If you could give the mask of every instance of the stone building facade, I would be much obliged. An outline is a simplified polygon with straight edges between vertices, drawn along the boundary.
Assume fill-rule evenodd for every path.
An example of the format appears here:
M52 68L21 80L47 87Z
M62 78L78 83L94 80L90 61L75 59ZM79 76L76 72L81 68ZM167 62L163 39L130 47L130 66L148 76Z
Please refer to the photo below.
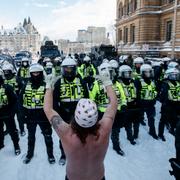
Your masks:
M173 48L174 47L176 57L180 57L180 0L124 0L117 0L116 19L116 39L117 43L118 51L124 53L139 54L153 56L171 56ZM176 8L177 12L178 13L174 13ZM174 22L174 17L177 19ZM177 1L177 7L175 3ZM174 46L172 45L174 41Z
M104 27L98 27L90 26L86 29L88 30L78 30L78 33L77 42L86 43L91 43L92 45L109 44L109 40L106 33L106 28Z
M25 50L30 51L35 54L38 50L39 51L41 44L41 37L39 33L32 23L29 17L28 20L25 17L23 24L19 23L18 26L13 29L4 29L3 25L0 30L0 48L2 51L4 50L16 53L17 52L21 50Z

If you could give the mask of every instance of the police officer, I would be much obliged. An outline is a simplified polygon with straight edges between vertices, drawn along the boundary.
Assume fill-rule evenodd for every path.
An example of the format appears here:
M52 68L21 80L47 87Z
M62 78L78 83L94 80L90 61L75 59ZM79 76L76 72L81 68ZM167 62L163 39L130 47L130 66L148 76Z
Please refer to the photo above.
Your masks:
M63 60L63 61L61 65L61 71L62 75L57 81L54 86L53 99L54 104L54 108L67 123L70 123L73 117L74 117L74 113L76 106L78 102L81 98L88 98L88 92L86 84L82 79L80 75L77 72L77 66L76 61L72 58L68 57ZM66 160L65 154L62 145L60 141L60 144L61 156L59 162L60 165L64 165Z
M44 80L43 70L44 70L42 66L39 64L32 64L29 70L30 74L30 78L28 82L25 85L21 92L20 97L21 103L23 107L24 112L27 117L26 124L27 122L28 136L28 149L27 154L23 162L24 163L26 164L30 162L34 154L36 128L38 124L40 128L44 137L45 142L48 156L48 160L50 164L51 164L55 163L55 159L53 155L53 148L52 133L52 129L50 124L46 117L46 116L43 110L44 99L45 89L46 84Z
M113 84L113 89L115 90L117 98L118 98L118 111L116 115L115 120L113 125L111 137L113 145L113 149L120 155L123 156L124 154L123 150L120 147L119 137L120 129L121 128L124 126L124 117L123 119L124 114L123 112L126 106L126 98L123 89L121 85L117 80L115 71L111 66L110 64L105 62L100 65L99 70L107 69L110 73ZM91 92L90 93L90 98L94 101L95 101L98 107L99 115L99 120L101 119L109 103L109 101L107 97L107 94L101 80L96 80L94 83L94 85Z
M136 88L135 83L132 77L132 71L131 67L126 65L122 65L119 69L119 80L122 86L126 97L127 103L127 109L125 115L125 127L127 134L127 138L133 146L134 145L136 144L135 139L139 138L138 137L139 131L139 124L140 124L139 120L140 110L137 99L137 92Z
M12 64L4 64L2 68L2 69L4 73L5 78L5 82L3 83L11 85L13 88L13 89L17 96L19 95L19 92L22 86L21 82L18 82L18 79L16 78L14 68ZM24 136L25 134L23 120L21 116L21 111L20 113L18 106L19 108L19 101L17 104L17 110L16 108L17 115L17 119L19 124L20 132L21 136Z
M141 67L144 63L144 59L140 57L138 57L134 59L133 62L134 66L133 71L133 78L136 79L140 79L141 78L140 69Z
M56 57L54 60L55 76L60 76L61 72L61 68L62 58L60 57Z
M168 64L170 63L171 59L172 58L166 57L165 57L161 60L163 60L163 69L166 71L168 68Z
M54 68L52 63L50 62L46 63L46 64L44 68L45 71L47 75L48 75L52 74L50 75L55 76L56 75L55 70L55 68Z
M162 82L164 75L162 66L161 62L153 62L152 65L153 70L154 74L154 79L153 77L157 90L158 94L158 98L159 98L159 94L161 89Z
M19 69L17 74L18 80L22 82L22 84L26 83L27 79L28 81L29 75L29 65L30 67L29 59L26 57L24 57L23 59L22 57L21 66Z
M84 82L85 80L87 84L90 89L95 79L96 74L96 70L94 66L91 62L91 61L90 57L86 55L83 60L83 64L79 67L78 68L78 72L81 76L83 80L84 78Z
M144 118L144 113L146 113L148 120L149 129L149 133L153 138L157 140L158 138L155 128L155 105L156 101L157 93L156 89L155 84L152 79L153 75L152 67L150 65L146 64L145 64L141 66L140 71L141 75L141 79L140 80L136 80L137 93L139 102L140 102L141 110L142 110L141 115L142 120L140 120L141 122Z
M2 70L0 68L0 148L1 150L4 146L4 136L3 127L5 122L8 131L10 135L13 142L14 146L15 155L19 155L21 151L20 152L19 141L18 132L16 128L15 120L14 118L16 106L17 101L17 97L13 90L13 88L7 84L4 84L4 74Z
M159 134L158 134L161 140L165 141L164 132L164 127L167 122L170 124L170 132L174 135L177 122L178 122L178 117L180 114L180 87L179 78L180 74L178 69L174 68L169 68L171 69L166 70L165 75L166 79L163 82L160 95L160 99L162 103L161 112L161 118L159 124Z

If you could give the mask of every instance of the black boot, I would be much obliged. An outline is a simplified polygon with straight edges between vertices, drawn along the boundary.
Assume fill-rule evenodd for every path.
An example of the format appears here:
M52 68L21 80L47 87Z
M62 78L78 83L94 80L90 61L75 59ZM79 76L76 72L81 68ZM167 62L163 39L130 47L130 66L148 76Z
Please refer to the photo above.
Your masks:
M120 148L114 148L113 146L113 148L116 152L118 154L122 156L126 155L125 154L123 150L119 147Z
M65 165L66 161L66 157L65 154L61 141L59 141L59 145L61 152L61 156L59 160L59 165L63 165L61 166Z
M129 142L133 145L137 144L136 143L136 141L132 140Z
M62 154L59 160L59 165L63 165L61 166L65 165L66 161L66 157L63 155Z
M52 138L50 134L46 134L44 135L46 147L48 156L48 160L50 164L54 164L55 163L55 159L53 153L53 143Z
M19 143L14 143L14 149L15 155L17 155L18 156L21 152L20 148Z
M113 144L113 148L117 153L118 154L122 156L124 156L125 153L122 151L120 147L119 136L120 129L118 128L113 128L111 134L111 139Z
M140 120L140 124L143 126L146 126L146 124L144 120L143 120L141 122Z
M55 164L55 159L53 153L52 155L48 155L48 160L50 164Z
M159 139L160 139L165 142L166 140L164 136L165 135L158 135Z
M35 139L33 139L31 140L28 136L28 149L27 154L24 160L23 161L24 164L28 164L31 160L34 154L34 153Z
M156 140L158 140L158 137L156 133L149 132L150 136L151 136Z
M24 164L26 164L30 163L31 159L32 159L33 155L27 154L24 160L23 161Z
M26 132L24 131L20 131L21 138L22 137L26 135Z

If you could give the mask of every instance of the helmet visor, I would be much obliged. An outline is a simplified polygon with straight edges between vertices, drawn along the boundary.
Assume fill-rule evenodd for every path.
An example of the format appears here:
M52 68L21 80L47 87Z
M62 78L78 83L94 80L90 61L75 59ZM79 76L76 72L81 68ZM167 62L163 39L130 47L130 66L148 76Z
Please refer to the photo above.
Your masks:
M179 73L170 73L172 74L168 74L170 75L168 76L170 80L178 81L180 78Z
M76 66L65 66L62 68L62 72L63 76L68 77L75 77L76 75Z
M144 71L144 75L146 78L150 78L153 77L153 72L151 71Z
M122 75L123 78L130 79L132 78L132 72L130 71L125 71L127 72L123 72Z

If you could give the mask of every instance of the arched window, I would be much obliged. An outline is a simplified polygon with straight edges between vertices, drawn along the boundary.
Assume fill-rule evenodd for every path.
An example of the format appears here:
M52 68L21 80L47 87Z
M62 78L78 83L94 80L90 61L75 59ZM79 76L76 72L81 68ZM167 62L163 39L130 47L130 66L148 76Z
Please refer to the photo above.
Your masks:
M123 15L123 11L122 4L121 2L118 7L118 18L120 18L121 19Z

